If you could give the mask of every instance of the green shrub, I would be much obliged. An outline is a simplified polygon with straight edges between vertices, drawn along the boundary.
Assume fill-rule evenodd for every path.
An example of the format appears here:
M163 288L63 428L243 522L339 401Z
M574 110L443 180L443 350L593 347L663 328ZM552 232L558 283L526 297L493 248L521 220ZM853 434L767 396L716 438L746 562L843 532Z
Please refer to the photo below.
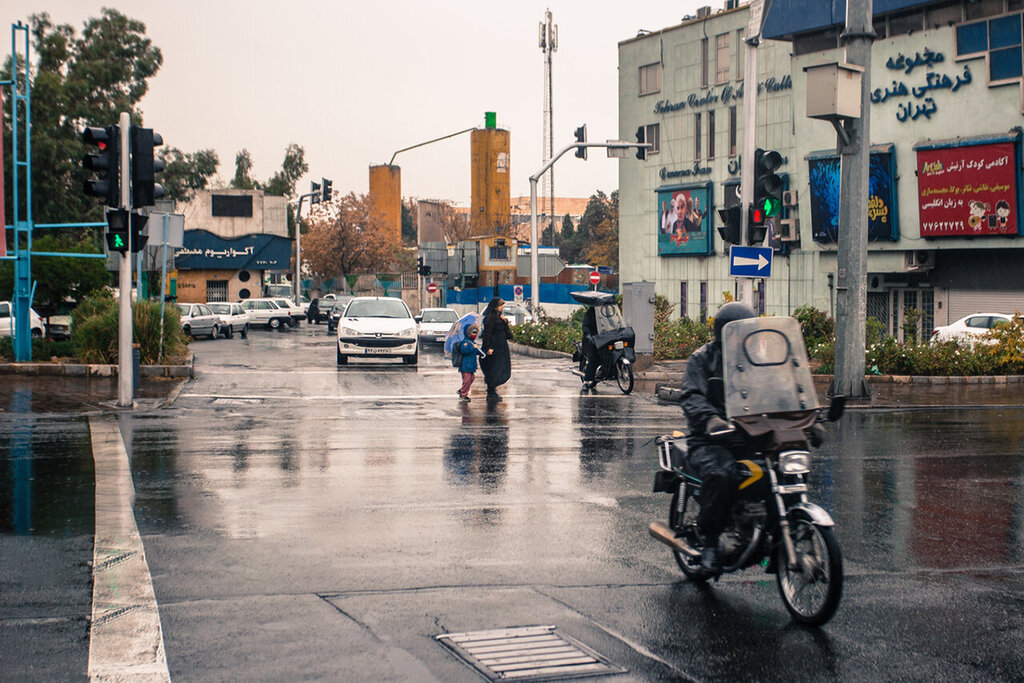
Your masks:
M71 341L81 361L87 363L118 363L118 302L108 292L84 299L73 314ZM133 340L140 345L140 359L143 364L156 364L160 355L160 302L143 301L133 303ZM166 305L164 313L164 332L163 361L184 355L187 346L187 341L181 331L179 313L174 305Z
M672 321L664 320L655 322L654 357L657 360L686 359L697 349L713 339L713 327L710 320L692 320L688 318L680 318Z
M833 341L835 333L835 325L833 319L828 314L809 305L797 308L793 315L800 324L803 337L808 350L820 344Z
M75 356L73 344L69 341L55 341L47 339L32 338L31 343L31 355L33 362L48 361L52 358L66 358ZM0 337L0 360L7 362L13 362L15 357L12 336Z

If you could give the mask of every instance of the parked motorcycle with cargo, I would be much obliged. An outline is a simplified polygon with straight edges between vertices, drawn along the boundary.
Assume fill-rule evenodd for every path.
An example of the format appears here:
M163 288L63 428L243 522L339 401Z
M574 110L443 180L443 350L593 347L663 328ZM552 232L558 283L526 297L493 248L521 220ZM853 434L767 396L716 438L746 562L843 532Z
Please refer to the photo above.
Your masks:
M601 381L614 379L622 392L629 395L634 385L633 365L636 359L635 350L635 332L626 323L612 293L591 291L569 292L573 299L586 306L593 308L596 320L596 333L589 338L596 349L599 361L594 377L594 385ZM579 367L572 372L582 378L586 371L587 358L583 350L583 341L576 342L573 360Z
M768 317L731 321L722 328L723 377L721 381L729 428L709 437L733 440L740 435L749 456L738 461L741 478L728 524L717 540L724 574L762 565L767 573L774 573L780 596L795 621L812 626L822 625L834 615L841 598L844 573L842 555L831 515L808 498L808 480L811 470L811 445L819 446L824 431L819 422L839 420L845 405L845 397L834 397L825 417L818 402L798 321L792 318ZM652 522L648 533L671 548L678 566L691 581L702 582L719 577L705 572L701 566L702 541L696 523L700 509L701 481L686 467L686 437L678 432L656 438L659 462L653 490L671 495L667 523Z

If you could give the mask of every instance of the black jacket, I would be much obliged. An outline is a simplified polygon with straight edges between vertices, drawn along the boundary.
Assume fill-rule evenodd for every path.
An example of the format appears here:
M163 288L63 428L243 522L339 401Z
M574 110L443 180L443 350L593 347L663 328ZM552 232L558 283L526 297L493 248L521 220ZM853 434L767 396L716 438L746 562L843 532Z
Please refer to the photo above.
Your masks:
M709 442L705 434L707 421L715 415L724 419L726 415L723 386L721 380L723 375L721 347L719 342L711 342L693 352L686 364L681 386L682 392L681 404L689 425L688 442L691 448Z

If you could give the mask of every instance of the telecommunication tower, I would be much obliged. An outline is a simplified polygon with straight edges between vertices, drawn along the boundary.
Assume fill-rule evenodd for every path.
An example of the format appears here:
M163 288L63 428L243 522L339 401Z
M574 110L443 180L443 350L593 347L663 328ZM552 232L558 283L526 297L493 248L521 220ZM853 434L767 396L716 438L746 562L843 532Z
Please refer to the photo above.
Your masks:
M553 95L552 72L552 54L557 50L558 36L558 25L553 25L552 12L548 9L545 13L545 21L539 24L539 47L544 51L543 137L542 148L543 165L547 163L553 155ZM554 210L554 172L553 167L542 178L541 196L545 198L543 213L547 215L553 236L555 223Z

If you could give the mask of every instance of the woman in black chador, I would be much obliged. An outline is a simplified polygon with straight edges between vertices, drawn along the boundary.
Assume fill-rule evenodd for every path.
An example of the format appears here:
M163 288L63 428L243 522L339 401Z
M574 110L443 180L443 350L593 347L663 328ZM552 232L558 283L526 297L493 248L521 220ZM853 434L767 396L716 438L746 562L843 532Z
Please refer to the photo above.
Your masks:
M495 389L509 380L511 373L510 350L507 342L511 337L511 331L507 320L503 317L502 313L505 302L500 297L495 297L489 303L484 313L482 340L482 347L485 354L480 363L483 370L489 400L501 400Z

